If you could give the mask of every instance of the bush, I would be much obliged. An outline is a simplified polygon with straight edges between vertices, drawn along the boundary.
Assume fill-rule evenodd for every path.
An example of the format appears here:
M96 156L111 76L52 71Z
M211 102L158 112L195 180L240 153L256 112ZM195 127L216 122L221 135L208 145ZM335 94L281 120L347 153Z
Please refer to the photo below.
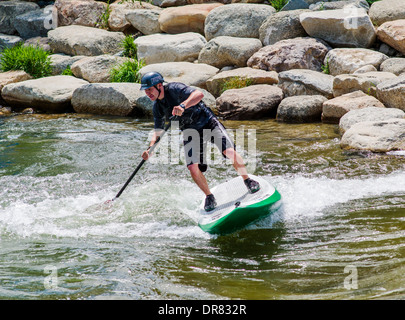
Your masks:
M288 0L269 0L270 5L274 7L275 8L277 12L281 10L288 2Z
M134 39L131 35L127 35L122 42L122 47L124 48L123 55L123 56L135 59L137 59L137 46L134 41Z
M141 77L139 73L139 71L145 64L143 60L138 61L133 59L129 59L120 65L119 65L111 70L110 75L110 81L113 82L129 82L140 83Z
M52 74L51 59L50 61L49 55L50 53L46 51L41 48L30 45L28 46L24 46L20 43L11 48L6 48L2 53L0 61L0 70L4 72L12 70L22 70L28 73L34 78L39 78L49 76Z
M235 76L224 82L224 83L221 88L220 93L221 94L225 91L231 89L236 89L246 87L254 84L254 82L252 79L239 77Z

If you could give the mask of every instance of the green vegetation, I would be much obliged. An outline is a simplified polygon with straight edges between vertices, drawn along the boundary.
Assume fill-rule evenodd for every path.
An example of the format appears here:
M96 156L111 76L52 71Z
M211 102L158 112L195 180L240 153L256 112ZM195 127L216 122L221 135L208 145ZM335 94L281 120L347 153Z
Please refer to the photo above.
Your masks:
M322 65L321 68L323 72L323 73L328 74L330 74L329 63L329 58L327 58L326 64Z
M254 82L252 79L235 76L224 82L222 86L221 87L220 94L221 94L225 91L231 89L236 89L246 87L254 84Z
M104 29L108 29L109 27L108 21L110 16L111 11L110 6L110 0L106 1L107 4L106 9L102 15L98 18L98 22L96 23L96 27L99 28Z
M275 8L277 12L281 10L288 2L290 0L269 0L270 5L274 7Z
M110 81L113 82L129 82L140 83L141 77L139 71L145 64L143 60L138 61L132 59L128 59L128 60L112 69L110 73Z
M123 49L124 47L123 55L130 58L137 59L137 47L134 41L134 39L131 35L127 35L123 41L122 43Z
M371 5L375 2L379 1L381 0L365 0L367 1L369 5Z
M68 65L65 70L61 73L61 75L65 75L74 76L70 66Z
M21 42L13 47L4 49L0 61L0 71L6 72L12 70L22 70L28 73L34 78L39 78L49 76L52 74L51 59L50 61L49 55L50 53L39 47L33 46L31 45L27 46L23 46Z

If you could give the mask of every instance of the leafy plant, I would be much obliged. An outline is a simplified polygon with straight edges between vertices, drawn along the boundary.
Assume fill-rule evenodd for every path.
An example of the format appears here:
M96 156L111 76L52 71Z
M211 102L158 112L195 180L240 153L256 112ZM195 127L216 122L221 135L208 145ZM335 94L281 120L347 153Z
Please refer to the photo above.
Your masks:
M73 73L70 66L68 65L65 69L61 74L62 75L66 75L73 76Z
M241 77L235 76L224 82L222 86L221 85L220 94L221 94L225 91L231 89L236 89L246 87L254 84L254 82L252 79L248 78Z
M109 27L108 21L110 16L111 11L110 6L110 0L108 0L106 3L106 9L103 13L98 19L98 22L96 23L96 27L103 29L108 29Z
M33 46L31 45L27 46L23 46L21 42L13 47L4 49L1 56L0 61L0 70L4 72L12 70L22 70L28 73L34 78L39 78L49 76L53 73L52 72L51 61L49 55L50 53L39 47Z
M371 5L375 2L379 1L381 0L365 0L367 1L369 5Z
M143 60L137 61L139 60L130 59L117 66L113 68L110 72L110 82L127 82L140 83L141 77L139 71L145 64Z
M269 0L270 5L274 7L277 10L275 11L280 11L288 2L290 0Z
M134 39L131 35L127 35L124 39L122 43L122 45L124 49L123 54L123 56L135 59L137 59L137 46L134 41Z

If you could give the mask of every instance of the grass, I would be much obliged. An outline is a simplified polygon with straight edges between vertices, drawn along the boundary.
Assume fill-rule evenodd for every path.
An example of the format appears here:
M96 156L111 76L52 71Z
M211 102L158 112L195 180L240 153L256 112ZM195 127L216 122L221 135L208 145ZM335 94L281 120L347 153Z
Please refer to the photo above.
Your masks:
M11 48L6 48L2 53L0 61L0 70L4 72L12 70L22 70L26 72L31 75L34 79L52 75L51 61L49 57L50 53L41 48L32 45L24 46L20 43Z
M224 82L222 86L221 85L220 95L225 91L231 89L236 89L246 87L254 84L254 82L252 79L248 78L241 77L235 76Z
M138 61L136 60L130 59L113 68L110 73L110 81L113 82L127 82L140 83L141 77L139 71L145 64L143 60Z
M290 0L269 0L270 5L274 7L275 8L277 12L281 10L288 2Z

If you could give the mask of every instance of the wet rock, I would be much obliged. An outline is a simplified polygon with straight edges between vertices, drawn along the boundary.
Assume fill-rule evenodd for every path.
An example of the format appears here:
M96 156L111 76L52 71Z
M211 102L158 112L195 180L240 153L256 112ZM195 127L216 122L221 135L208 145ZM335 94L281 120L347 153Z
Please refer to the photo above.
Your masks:
M241 4L229 4L224 6L220 6L210 11L205 20L205 36L208 41L215 37L222 36L246 37L249 38L259 38L259 29L264 20L270 15L275 13L276 11L272 6L261 4Z
M361 122L353 125L343 134L340 145L344 149L368 150L374 152L386 152L394 150L405 150L405 119L388 119L390 120L378 121L373 121Z
M278 105L276 120L281 122L296 123L318 122L321 120L322 108L323 102L327 101L326 97L318 95L311 96L300 96L288 97L282 100L279 106Z
M339 123L340 118L349 111L364 108L373 107L382 108L386 108L380 101L373 97L368 95L361 91L357 91L355 92L349 93L327 101L323 103L322 118L322 122L327 123Z
M329 99L333 98L333 81L334 77L320 72L310 70L298 69L286 71L279 73L279 86L283 91L285 96L288 97L298 95L320 95L324 96Z
M317 71L321 71L324 59L326 55L331 48L321 40L307 37L300 37L302 38L297 38L279 41L273 45L266 46L256 52L247 62L248 67L272 71L280 72L293 69L308 69Z
M137 53L139 59L143 59L147 65L156 63L185 61L192 62L196 60L201 50L207 42L201 34L193 32L186 33L171 35L173 34L155 34L146 36L138 37L135 41L138 49Z
M231 70L225 71L218 73L206 81L208 91L216 97L219 96L223 86L226 82L234 78L248 79L248 80L252 81L252 84L265 84L272 85L278 83L278 74L273 71L267 71L247 67L243 68L238 68Z
M101 115L129 116L130 115L140 116L151 115L153 103L140 88L140 84L134 83L92 83L80 87L73 92L72 101L72 106L77 113L85 113Z
M246 67L249 58L263 46L260 40L251 38L243 38L223 36L219 36L206 43L200 52L198 58L199 63L205 63L220 68L228 66Z
M371 107L367 107L367 108L352 110L348 112L342 116L339 122L339 130L342 135L352 126L357 123L361 122L372 121L384 121L390 119L396 118L401 119L405 119L405 112L401 110L392 108Z
M372 65L378 70L382 62L389 58L389 57L384 54L369 49L359 48L337 48L329 51L326 56L324 60L324 64L329 66L329 70L331 75L335 76L341 74L350 74L354 72L360 68L367 65Z
M279 105L283 98L283 93L281 89L275 86L267 85L253 85L251 86L239 89L230 89L224 92L216 101L219 115L225 119L232 119L236 120L243 119L260 119L264 117L274 116Z
M32 107L41 111L57 113L61 112L65 112L70 109L73 91L79 87L88 83L87 81L70 76L53 76L31 80L5 85L2 91L2 97L10 106L28 107Z
M48 32L49 42L52 50L56 53L64 53L70 55L76 55L93 56L105 54L114 54L122 50L121 44L125 37L123 33L119 32L110 32L105 30L82 26L72 25L57 28Z

